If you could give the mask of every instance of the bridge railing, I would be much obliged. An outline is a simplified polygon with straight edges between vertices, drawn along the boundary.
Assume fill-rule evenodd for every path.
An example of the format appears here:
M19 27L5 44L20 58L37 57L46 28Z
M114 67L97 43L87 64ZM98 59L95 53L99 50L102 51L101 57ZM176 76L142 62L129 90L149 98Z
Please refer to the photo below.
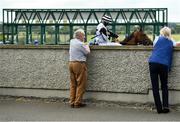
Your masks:
M167 25L168 21L168 12L167 8L127 8L125 9L3 9L3 40L4 44L8 43L13 44L33 44L36 40L40 44L69 44L69 40L72 38L74 30L78 28L83 28L86 33L86 38L89 40L95 33L96 27L101 20L101 17L106 14L112 18L113 22L109 26L110 30L111 30L115 33L124 35L129 34L133 31L133 26L138 25L144 28L150 28L153 39L155 35L159 34L159 29L163 26Z

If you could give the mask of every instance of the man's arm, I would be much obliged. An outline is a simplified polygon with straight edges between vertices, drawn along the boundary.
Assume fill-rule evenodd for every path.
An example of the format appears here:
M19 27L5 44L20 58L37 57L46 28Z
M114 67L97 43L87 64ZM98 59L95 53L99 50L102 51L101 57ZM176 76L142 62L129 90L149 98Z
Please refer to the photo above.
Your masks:
M83 43L81 44L79 49L86 55L90 53L90 50L89 45L87 45Z
M116 38L120 37L116 34L108 30L108 31L110 35L108 36Z
M105 28L101 28L100 31L100 33L103 33L106 37L107 35L107 30Z

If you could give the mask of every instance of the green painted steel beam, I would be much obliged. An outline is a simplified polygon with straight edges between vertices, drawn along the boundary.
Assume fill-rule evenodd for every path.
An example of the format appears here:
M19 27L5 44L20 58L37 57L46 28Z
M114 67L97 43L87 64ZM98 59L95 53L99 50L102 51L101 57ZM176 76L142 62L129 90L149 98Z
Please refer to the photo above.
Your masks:
M54 36L55 37L50 40L54 40L54 44L58 44L59 41L62 41L59 33L60 31L60 27L69 27L69 29L68 33L70 38L73 38L73 28L79 26L83 27L84 28L86 33L86 38L87 36L87 28L96 26L100 23L102 15L106 14L112 17L113 21L110 25L112 27L112 31L116 34L116 26L125 26L126 28L125 32L130 35L131 26L138 25L143 27L148 26L153 26L153 35L157 35L159 32L160 27L164 26L168 24L168 12L167 8L129 8L117 9L108 8L106 9L3 9L3 42L5 43L9 40L13 43L15 41L19 43L19 38L23 35L18 35L19 33L17 31L18 26L25 26L26 34L26 39L25 44L33 43L32 36L34 32L32 32L32 26L35 27L40 27L40 44L46 44L46 36L48 39L48 36L46 32L46 27L51 26L55 29ZM65 43L69 43L69 37L68 39ZM65 34L65 40L67 34Z

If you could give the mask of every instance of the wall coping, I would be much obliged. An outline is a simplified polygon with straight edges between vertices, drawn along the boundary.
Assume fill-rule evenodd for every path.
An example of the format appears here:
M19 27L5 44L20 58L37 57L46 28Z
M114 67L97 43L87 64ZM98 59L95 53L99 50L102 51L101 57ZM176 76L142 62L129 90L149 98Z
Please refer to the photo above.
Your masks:
M0 45L0 49L69 49L69 45L37 45L39 46L31 45ZM96 50L151 50L154 48L151 46L99 46L93 45L95 46L90 46L91 49ZM180 47L175 47L174 50L176 51L180 51Z

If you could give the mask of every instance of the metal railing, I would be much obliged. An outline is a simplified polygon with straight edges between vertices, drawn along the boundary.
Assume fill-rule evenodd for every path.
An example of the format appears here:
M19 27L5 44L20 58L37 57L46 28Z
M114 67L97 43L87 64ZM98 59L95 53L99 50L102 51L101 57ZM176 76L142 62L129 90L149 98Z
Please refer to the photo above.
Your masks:
M168 24L168 12L167 8L130 8L120 9L116 9L3 9L3 42L4 44L8 43L13 44L32 44L35 40L39 40L39 44L68 44L73 35L74 30L80 27L84 29L86 34L86 39L92 37L95 32L96 27L101 20L101 17L106 14L110 16L114 20L109 26L112 32L120 34L130 34L132 30L133 26L138 25L144 28L147 26L151 26L152 32L153 37L158 34L161 27Z

